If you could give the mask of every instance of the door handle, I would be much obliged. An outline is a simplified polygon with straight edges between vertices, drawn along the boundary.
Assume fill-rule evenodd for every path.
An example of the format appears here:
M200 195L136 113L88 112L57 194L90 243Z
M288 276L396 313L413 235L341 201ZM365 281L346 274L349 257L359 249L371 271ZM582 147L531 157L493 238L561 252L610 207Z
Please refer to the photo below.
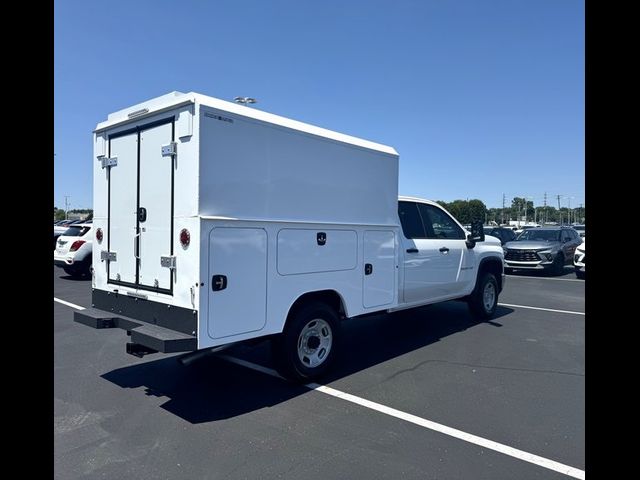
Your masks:
M439 250L440 252L444 254L448 254L449 250L449 248L445 247L441 247Z
M410 248L405 251L408 253L417 253L420 251L416 248Z
M227 286L227 277L224 275L214 275L213 274L211 283L212 291L219 291L224 290Z
M369 275L372 274L373 269L373 265L369 263L366 263L365 266L365 275Z

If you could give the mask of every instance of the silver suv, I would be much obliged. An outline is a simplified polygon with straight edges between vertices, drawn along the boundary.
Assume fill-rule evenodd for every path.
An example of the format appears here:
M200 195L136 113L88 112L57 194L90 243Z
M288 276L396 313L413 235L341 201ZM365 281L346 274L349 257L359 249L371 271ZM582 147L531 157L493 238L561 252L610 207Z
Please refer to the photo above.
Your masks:
M577 231L569 227L541 227L524 230L514 241L508 242L503 246L505 257L505 271L508 272L516 269L537 270L548 270L559 276L564 270L565 265L573 265L573 259L576 248L582 241Z

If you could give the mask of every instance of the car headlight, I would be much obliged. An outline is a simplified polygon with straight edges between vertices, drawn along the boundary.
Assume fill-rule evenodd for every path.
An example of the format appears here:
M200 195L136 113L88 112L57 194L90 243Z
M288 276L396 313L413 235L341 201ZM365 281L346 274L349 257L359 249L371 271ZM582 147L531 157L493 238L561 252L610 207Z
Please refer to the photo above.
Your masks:
M537 253L542 259L546 259L547 261L551 261L553 258L552 252L552 248L545 248L547 249L538 250Z

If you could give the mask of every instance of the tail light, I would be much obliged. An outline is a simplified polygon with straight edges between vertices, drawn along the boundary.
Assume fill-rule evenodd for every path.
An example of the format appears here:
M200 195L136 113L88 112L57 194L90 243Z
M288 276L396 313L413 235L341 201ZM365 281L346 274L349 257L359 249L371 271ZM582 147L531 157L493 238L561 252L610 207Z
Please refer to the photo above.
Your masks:
M87 243L83 240L77 240L72 244L70 248L70 252L73 252L77 250L85 243Z
M189 245L190 241L190 234L188 230L186 229L182 229L179 236L181 245L185 248Z
M103 239L103 232L101 228L98 228L96 232L96 238L98 242L101 242Z

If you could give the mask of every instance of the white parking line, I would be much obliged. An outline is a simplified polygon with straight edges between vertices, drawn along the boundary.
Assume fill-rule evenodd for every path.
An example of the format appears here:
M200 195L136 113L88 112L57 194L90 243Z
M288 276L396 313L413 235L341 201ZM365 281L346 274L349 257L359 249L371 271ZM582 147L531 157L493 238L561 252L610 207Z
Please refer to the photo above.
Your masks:
M543 277L530 276L520 275L510 275L510 274L505 276L512 278L516 278L537 279L561 281L579 282L584 283L584 280L576 279L559 278Z
M305 385L308 388L343 400L414 424L497 452L564 474L577 479L585 479L585 471L536 455L453 428L374 402L337 390L333 388L315 383L310 383ZM283 378L276 371L250 362L226 355L217 355L232 363L279 378Z
M521 305L501 303L498 303L499 306L513 307L517 308L530 309L544 311L559 313L571 314L578 315L585 315L585 313L583 312L571 311L554 309L537 307Z
M314 383L304 385L308 388L361 406L414 424L500 453L558 472L577 479L585 480L585 471L536 455L453 428L353 395L335 389L327 386ZM218 357L235 364L278 378L283 379L276 371L263 366L227 355L219 354ZM580 314L584 315L584 313L505 304L500 305L568 313ZM54 297L54 301L78 310L83 310L86 308Z
M55 297L53 299L54 301L70 307L79 310L83 310L86 308L63 300L62 300Z

